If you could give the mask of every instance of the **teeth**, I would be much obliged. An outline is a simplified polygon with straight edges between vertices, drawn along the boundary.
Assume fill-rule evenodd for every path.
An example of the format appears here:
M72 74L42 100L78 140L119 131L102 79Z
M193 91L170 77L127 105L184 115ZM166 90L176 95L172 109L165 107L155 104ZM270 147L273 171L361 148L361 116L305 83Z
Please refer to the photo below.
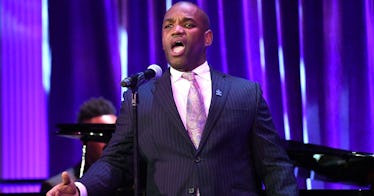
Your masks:
M180 41L176 41L175 44L175 46L183 46L183 43Z

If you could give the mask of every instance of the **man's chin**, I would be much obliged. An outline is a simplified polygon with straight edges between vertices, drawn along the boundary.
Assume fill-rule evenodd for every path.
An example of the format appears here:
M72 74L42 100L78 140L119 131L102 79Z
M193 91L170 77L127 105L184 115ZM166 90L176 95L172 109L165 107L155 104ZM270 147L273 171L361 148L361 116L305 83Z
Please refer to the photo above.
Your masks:
M172 58L174 59L169 59L169 62L168 62L170 66L177 70L181 70L180 71L185 69L187 64L187 63L188 62L183 59L178 59Z

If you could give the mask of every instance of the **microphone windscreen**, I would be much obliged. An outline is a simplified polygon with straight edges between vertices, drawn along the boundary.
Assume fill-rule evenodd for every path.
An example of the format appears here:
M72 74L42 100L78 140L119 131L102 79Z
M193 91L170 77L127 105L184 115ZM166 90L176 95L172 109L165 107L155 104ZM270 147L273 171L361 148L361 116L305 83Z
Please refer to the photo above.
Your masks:
M156 64L152 64L146 69L150 69L154 71L155 71L155 77L160 77L162 74L162 70L160 66Z

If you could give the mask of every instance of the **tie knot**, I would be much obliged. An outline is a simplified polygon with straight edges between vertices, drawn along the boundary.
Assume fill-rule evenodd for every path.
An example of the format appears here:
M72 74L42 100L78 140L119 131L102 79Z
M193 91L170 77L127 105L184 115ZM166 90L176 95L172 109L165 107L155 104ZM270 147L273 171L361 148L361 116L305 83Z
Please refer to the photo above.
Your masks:
M182 78L186 79L190 81L196 80L195 79L195 75L197 75L193 72L185 72L182 74Z

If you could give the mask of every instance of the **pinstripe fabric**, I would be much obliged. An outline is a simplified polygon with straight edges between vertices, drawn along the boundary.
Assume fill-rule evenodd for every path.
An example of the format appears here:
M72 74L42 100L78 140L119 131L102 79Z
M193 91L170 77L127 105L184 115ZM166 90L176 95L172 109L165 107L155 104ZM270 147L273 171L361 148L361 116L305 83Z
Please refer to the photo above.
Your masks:
M139 103L138 108L140 152L143 160L146 165L145 189L148 195L187 195L196 194L197 186L201 195L258 195L262 181L266 187L267 195L298 195L297 186L294 178L293 167L280 144L280 139L275 129L266 103L262 97L260 88L256 83L223 74L211 70L213 95L209 112L198 150L195 148L188 135L178 114L173 98L170 81L170 74L168 70L161 78L149 82L139 88ZM106 190L112 189L120 184L123 176L131 176L132 170L131 152L132 148L131 115L130 93L126 93L118 121L118 126L102 158L94 164L81 180L87 187L89 195L103 195ZM131 177L125 180L131 185Z

